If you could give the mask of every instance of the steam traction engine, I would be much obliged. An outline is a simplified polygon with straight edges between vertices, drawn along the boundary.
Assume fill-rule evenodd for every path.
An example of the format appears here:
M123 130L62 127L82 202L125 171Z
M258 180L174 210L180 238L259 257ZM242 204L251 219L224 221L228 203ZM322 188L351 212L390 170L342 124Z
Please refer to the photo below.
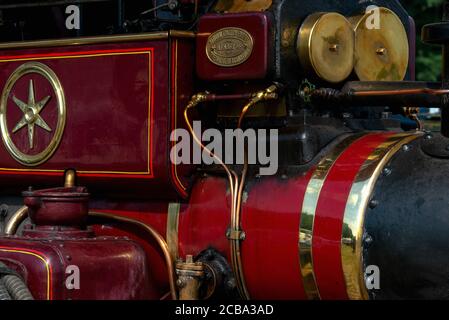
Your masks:
M27 41L7 41L0 44L0 123L2 142L0 149L1 220L0 255L0 299L361 299L448 298L449 281L448 201L449 143L447 45L449 38L447 21L424 27L423 41L443 45L443 83L414 82L415 23L398 1L277 0L229 1L158 1L133 20L126 13L150 7L150 1L120 1L117 27L107 36L92 36L99 31L83 27L75 39L51 33L50 20L36 25L28 15ZM278 171L272 176L259 175L264 163L248 163L248 143L236 144L232 154L245 154L243 163L234 165L223 160L224 150L211 150L192 127L195 119L206 129L276 129L279 135L258 144L278 144ZM195 147L214 160L214 165L194 165L175 161L182 155L174 135L182 129L190 131ZM415 112L420 107L442 108L441 134L423 131ZM4 6L4 19L15 19L19 12ZM19 0L20 12L34 9L32 4ZM39 11L53 2L42 1ZM40 40L44 34L57 39Z

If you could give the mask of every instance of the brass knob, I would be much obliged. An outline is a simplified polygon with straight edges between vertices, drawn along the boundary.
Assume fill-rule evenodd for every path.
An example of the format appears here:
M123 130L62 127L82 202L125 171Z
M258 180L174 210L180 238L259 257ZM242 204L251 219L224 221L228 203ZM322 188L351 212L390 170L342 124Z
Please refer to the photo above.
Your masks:
M379 55L385 55L387 53L387 49L385 48L379 48L376 50L376 54Z

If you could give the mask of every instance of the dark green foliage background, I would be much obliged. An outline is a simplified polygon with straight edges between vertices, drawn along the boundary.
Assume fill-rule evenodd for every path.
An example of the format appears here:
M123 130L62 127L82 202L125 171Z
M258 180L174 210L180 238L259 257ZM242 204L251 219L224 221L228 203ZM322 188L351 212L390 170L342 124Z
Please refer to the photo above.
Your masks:
M409 13L415 20L417 28L416 72L417 80L428 81L437 81L440 79L441 67L441 47L437 46L430 46L421 42L420 40L421 36L421 30L422 26L429 23L441 21L442 15L442 5L445 0L401 0L402 4Z

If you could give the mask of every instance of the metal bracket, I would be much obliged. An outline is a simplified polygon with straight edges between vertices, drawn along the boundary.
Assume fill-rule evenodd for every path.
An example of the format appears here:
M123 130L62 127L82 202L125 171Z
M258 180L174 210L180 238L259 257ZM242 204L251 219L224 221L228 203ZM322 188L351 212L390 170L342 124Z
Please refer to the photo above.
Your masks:
M246 239L246 233L242 230L233 230L230 228L229 228L226 233L226 237L230 240L238 241L242 241Z

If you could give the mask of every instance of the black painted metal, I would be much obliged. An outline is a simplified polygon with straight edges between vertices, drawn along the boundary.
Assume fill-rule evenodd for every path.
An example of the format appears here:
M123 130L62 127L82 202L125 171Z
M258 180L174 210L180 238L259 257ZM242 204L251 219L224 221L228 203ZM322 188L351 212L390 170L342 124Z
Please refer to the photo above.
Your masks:
M373 299L449 299L449 206L447 189L449 191L449 161L428 155L421 147L430 143L440 144L442 140L426 136L410 144L410 148L399 151L389 164L388 169L377 182L373 198L378 205L366 211L365 234L372 238L371 244L365 244L364 257L364 265L377 265L380 270L380 290L373 290L369 293Z
M442 84L443 88L449 88L449 1L445 1L443 8L443 17L442 22L438 23L430 24L423 27L422 34L422 40L428 43L435 44L440 44L443 46L442 53L443 57L442 76ZM441 113L441 132L444 137L449 137L449 110L446 108L442 108ZM444 98L444 105L447 105L449 99L447 95Z
M276 78L280 79L293 86L299 86L298 82L306 76L301 69L296 49L296 43L298 31L302 23L306 17L313 13L320 12L337 12L347 16L357 15L364 13L367 7L371 5L388 8L395 12L400 18L404 25L408 34L410 34L410 22L408 13L397 0L369 0L365 1L353 0L316 0L312 1L308 0L275 0L272 9L276 22L276 55L275 59L276 69ZM409 80L409 72L405 78Z

